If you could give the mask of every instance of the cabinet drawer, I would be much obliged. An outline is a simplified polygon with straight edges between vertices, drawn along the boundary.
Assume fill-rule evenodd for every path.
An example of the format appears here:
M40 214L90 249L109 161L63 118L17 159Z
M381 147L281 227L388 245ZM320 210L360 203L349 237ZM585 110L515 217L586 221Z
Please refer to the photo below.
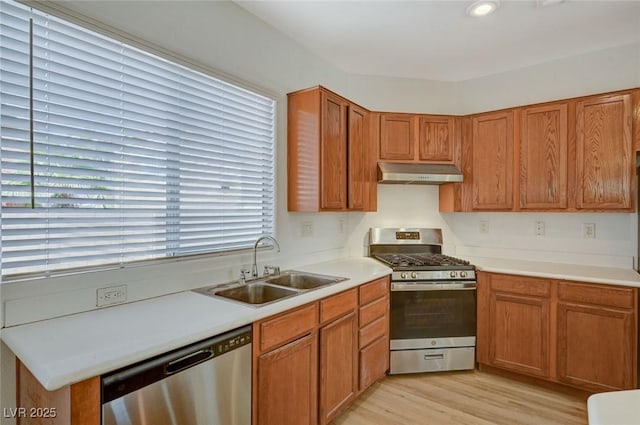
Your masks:
M378 338L386 335L387 331L388 323L388 319L386 315L385 316L373 321L373 322L366 326L360 329L359 334L359 347L361 348L365 347Z
M633 288L626 288L604 285L563 282L559 282L558 287L558 296L560 300L614 307L629 309L634 307L635 292Z
M388 277L384 277L366 284L365 284L360 287L360 292L359 299L360 305L366 304L377 299L382 297L389 292Z
M532 278L520 276L512 276L497 274L491 274L491 289L495 291L505 292L519 294L546 297L550 296L550 292L551 282L545 279Z
M320 319L321 323L325 323L355 310L357 306L357 288L329 297L320 301Z
M275 347L287 341L294 339L312 331L316 327L317 321L317 310L318 312L317 302L298 309L270 319L261 322L259 326L260 334L260 347L261 351L265 351Z
M384 317L388 310L389 304L389 298L385 296L360 308L359 315L359 325L361 328L375 320L381 317Z

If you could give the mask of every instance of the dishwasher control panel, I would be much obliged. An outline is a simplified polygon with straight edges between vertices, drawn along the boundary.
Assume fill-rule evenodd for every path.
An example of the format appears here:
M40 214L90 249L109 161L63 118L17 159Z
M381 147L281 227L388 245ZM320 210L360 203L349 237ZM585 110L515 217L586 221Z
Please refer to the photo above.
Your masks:
M251 332L247 332L227 339L219 342L214 345L214 350L215 356L218 356L242 346L250 344L252 340L252 336Z

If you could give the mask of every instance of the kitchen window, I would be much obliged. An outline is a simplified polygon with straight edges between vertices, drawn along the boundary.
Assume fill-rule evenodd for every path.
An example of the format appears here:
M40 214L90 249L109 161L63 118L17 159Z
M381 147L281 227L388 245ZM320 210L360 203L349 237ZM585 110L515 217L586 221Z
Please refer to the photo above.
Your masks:
M45 275L69 270L122 265L137 261L202 253L228 252L250 247L260 235L274 232L274 152L275 100L12 1L0 1L0 115L1 217L0 226L2 279Z

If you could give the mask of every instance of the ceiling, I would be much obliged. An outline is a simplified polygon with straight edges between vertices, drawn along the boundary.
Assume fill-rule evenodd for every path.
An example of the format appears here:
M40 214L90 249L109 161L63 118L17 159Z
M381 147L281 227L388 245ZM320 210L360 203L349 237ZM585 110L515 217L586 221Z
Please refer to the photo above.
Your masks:
M627 1L607 0L594 1L570 0L542 7L541 0L503 0L499 9L493 14L483 18L473 18L466 15L465 10L472 0L426 1L319 1L309 0L287 1L256 1L234 0L237 4L306 47L310 51L349 73L448 81L462 81L503 72L575 55L640 41L640 0Z

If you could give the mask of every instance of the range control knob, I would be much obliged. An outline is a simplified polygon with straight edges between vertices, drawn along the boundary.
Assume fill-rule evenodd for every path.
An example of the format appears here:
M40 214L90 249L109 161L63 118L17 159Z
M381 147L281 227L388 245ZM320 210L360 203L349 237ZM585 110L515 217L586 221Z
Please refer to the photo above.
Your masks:
M461 271L460 273L460 277L462 278L466 278L467 276L467 272L465 271Z
M407 274L406 272L402 272L400 275L400 276L402 279L406 279L408 275Z
M418 275L417 272L412 272L411 274L411 278L413 279L417 279Z
M455 278L457 277L457 273L455 271L451 271L449 275L450 275L451 278Z

